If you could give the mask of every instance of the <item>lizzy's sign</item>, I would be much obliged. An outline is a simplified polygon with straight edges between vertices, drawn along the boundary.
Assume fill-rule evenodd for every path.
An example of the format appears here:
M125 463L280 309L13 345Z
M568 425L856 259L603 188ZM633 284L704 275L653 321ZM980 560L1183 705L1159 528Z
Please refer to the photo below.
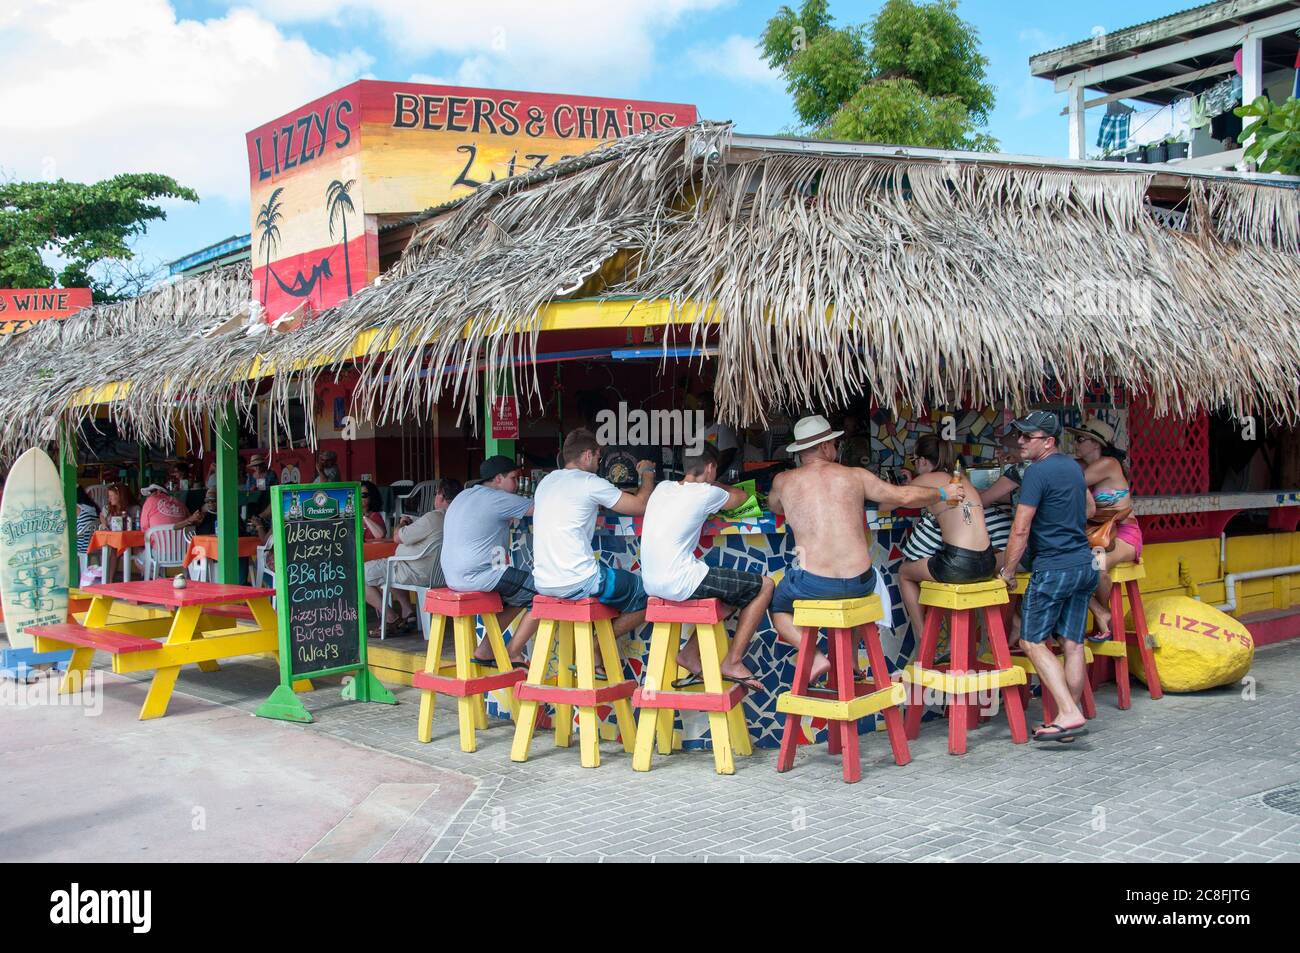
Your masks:
M64 318L92 304L90 288L48 288L44 289L0 289L0 334L10 334L26 330L38 321L54 318Z
M619 137L692 123L697 111L690 105L360 80L247 134L251 197L254 291L272 319L307 301L316 309L333 305L373 280L379 270L378 228L383 216L407 216L470 194L478 185L543 167Z

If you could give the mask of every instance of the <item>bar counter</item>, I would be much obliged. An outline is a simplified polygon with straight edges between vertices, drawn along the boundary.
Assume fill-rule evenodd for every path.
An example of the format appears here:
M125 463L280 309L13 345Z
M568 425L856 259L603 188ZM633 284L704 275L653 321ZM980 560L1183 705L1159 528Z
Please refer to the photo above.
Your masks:
M766 512L756 518L734 521L716 518L705 524L697 553L707 564L768 575L778 582L790 562L794 536L786 532L783 517ZM768 616L749 646L747 664L765 686L765 693L749 693L745 700L750 731L756 746L777 748L784 719L776 713L776 696L792 683L796 651L778 641ZM892 603L891 618L880 622L881 643L892 669L900 669L910 662L916 645L900 598L894 570L903 558L899 547L910 522L906 517L876 517L869 513L863 528L871 540L871 561L885 576ZM598 519L592 547L600 560L613 567L639 572L641 518L604 514ZM649 649L652 624L647 624L618 641L631 675L640 681ZM688 713L678 722L685 748L707 747L707 715ZM532 568L531 520L523 519L512 535L512 565ZM823 721L805 719L805 731L824 741ZM488 699L489 711L502 718L507 716L498 699ZM607 715L601 733L614 737L613 715ZM875 730L875 718L864 718L860 724L863 732ZM734 631L734 617L728 621L728 631Z

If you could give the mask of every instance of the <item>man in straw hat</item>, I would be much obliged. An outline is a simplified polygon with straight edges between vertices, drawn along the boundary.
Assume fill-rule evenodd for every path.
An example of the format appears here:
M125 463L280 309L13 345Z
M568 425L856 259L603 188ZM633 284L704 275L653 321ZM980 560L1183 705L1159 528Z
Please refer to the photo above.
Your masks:
M871 563L864 521L866 500L912 508L928 507L943 501L960 502L966 499L961 485L954 487L896 486L884 482L867 470L837 464L837 442L843 431L834 431L824 416L816 415L800 419L793 429L794 441L785 449L799 460L799 468L776 475L768 500L773 513L783 514L796 542L795 561L777 586L769 609L780 640L797 647L801 639L792 621L795 600L846 599L880 593L887 620L891 614L890 600L882 579ZM812 664L811 681L815 682L829 670L829 659L819 651Z
M1028 549L1032 554L1032 574L1021 604L1020 644L1059 706L1055 722L1037 727L1034 740L1064 742L1087 733L1086 720L1079 706L1086 674L1083 643L1089 601L1099 579L1085 531L1086 518L1093 506L1079 465L1058 451L1058 441L1063 429L1058 416L1047 411L1034 411L1012 423L1019 436L1022 457L1027 463L1001 577L1009 587L1014 586L1016 568ZM1064 666L1045 642L1052 635L1062 642L1065 662Z

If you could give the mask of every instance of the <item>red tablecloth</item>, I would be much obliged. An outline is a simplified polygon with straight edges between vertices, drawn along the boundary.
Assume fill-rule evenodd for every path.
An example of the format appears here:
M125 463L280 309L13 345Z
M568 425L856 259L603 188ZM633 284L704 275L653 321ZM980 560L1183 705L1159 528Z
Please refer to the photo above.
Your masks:
M390 540L380 540L363 543L363 557L365 561L383 559L395 554L397 547L397 543Z
M114 531L108 530L98 530L93 533L88 549L93 550L109 547L120 553L130 549L143 548L145 544L145 533L141 530Z
M193 537L182 565L188 567L193 560L202 557L210 560L217 561L219 557L218 550L218 537L214 535L198 535ZM237 549L239 558L254 558L260 542L257 537L247 536L238 537Z

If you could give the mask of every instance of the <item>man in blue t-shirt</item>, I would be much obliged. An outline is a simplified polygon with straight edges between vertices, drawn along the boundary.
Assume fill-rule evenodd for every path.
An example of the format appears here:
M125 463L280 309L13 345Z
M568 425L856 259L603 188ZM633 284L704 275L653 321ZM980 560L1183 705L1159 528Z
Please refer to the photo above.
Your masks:
M1037 671L1046 691L1051 691L1059 710L1054 723L1042 725L1034 733L1035 740L1069 741L1087 732L1086 721L1079 706L1086 674L1083 644L1089 600L1097 584L1097 567L1085 533L1086 520L1093 506L1079 464L1059 452L1060 420L1054 413L1035 411L1014 422L1023 459L1031 465L1025 470L1001 577L1010 586L1014 586L1016 569L1028 546L1033 555L1031 578L1021 604L1020 644ZM1065 667L1044 641L1054 635L1062 641Z

